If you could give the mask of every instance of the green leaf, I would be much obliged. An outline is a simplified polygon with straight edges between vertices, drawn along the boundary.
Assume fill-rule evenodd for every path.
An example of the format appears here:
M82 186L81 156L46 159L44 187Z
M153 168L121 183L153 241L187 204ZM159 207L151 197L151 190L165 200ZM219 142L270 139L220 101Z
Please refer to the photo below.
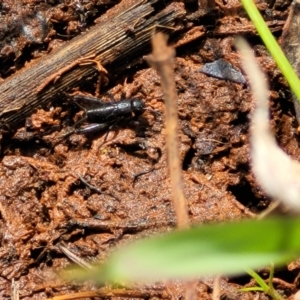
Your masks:
M92 279L98 282L110 282L126 284L133 282L152 282L160 280L177 279L194 279L204 275L228 274L229 275L243 273L246 269L263 267L271 263L282 264L296 257L300 252L300 219L294 218L275 218L258 221L254 220L223 224L205 225L187 230L177 231L135 242L120 249L113 253L106 263L89 271L77 271L72 273L72 278L83 279Z

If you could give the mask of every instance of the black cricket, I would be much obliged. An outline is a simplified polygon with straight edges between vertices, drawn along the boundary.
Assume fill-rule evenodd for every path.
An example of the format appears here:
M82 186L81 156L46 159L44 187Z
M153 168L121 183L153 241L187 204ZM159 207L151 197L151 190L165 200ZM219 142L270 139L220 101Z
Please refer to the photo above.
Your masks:
M115 102L103 102L98 98L90 96L82 95L74 95L73 98L74 102L81 108L85 111L82 119L77 122L74 126L74 132L79 133L84 133L84 134L96 132L107 128L115 123L121 119L131 118L133 115L141 115L145 110L145 104L141 100L137 99L126 99ZM84 122L90 122L91 124L78 128L76 127Z

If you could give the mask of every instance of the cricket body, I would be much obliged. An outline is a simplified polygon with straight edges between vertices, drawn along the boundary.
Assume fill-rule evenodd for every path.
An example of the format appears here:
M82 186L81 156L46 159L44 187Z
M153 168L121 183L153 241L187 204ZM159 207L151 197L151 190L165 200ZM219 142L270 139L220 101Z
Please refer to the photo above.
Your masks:
M76 132L87 133L99 130L109 126L109 124L116 122L120 119L124 119L130 117L134 114L135 115L139 115L143 113L145 109L145 104L141 100L137 99L129 99L121 100L117 102L105 102L101 101L97 98L89 96L81 95L75 95L74 98L75 103L84 110L84 116L77 124L87 121L93 123L82 128L76 129Z

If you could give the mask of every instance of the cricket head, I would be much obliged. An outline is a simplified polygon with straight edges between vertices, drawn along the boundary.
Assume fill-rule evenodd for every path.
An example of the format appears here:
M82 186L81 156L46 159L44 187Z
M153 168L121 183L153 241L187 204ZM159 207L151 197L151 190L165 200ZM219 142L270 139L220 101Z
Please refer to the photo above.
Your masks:
M142 114L145 110L145 106L144 102L138 99L132 99L131 102L132 109L135 114Z

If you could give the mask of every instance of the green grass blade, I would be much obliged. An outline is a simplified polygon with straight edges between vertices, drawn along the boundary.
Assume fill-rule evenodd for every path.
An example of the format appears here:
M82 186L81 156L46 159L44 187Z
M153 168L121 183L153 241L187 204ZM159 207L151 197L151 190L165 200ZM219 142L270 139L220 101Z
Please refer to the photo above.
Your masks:
M286 79L297 98L300 102L300 81L289 62L273 36L254 3L253 0L241 0L242 3L246 11L254 25L261 38L266 46L268 50L271 54L277 65Z
M254 278L261 288L266 292L269 290L269 287L261 277L254 271L250 269L248 270L247 271L247 272L250 276Z
M265 283L265 281L254 271L250 269L246 272L255 279L259 286L260 287L253 287L253 290L251 291L262 291L269 295L272 299L277 300L283 300L283 298L275 289L272 282L274 273L274 265L272 264L270 268L269 283L269 285ZM242 291L249 291L251 290L241 289L239 290Z
M248 288L244 288L238 289L238 291L243 292L264 292L264 289L259 287L246 287Z
M72 278L92 279L102 283L108 281L119 283L142 282L150 282L171 279L193 279L205 275L230 274L239 274L250 268L254 269L268 265L272 262L281 264L296 257L300 252L300 219L292 218L258 220L249 220L237 223L206 225L188 230L176 231L136 242L119 249L102 265L95 268L91 271L73 272Z

